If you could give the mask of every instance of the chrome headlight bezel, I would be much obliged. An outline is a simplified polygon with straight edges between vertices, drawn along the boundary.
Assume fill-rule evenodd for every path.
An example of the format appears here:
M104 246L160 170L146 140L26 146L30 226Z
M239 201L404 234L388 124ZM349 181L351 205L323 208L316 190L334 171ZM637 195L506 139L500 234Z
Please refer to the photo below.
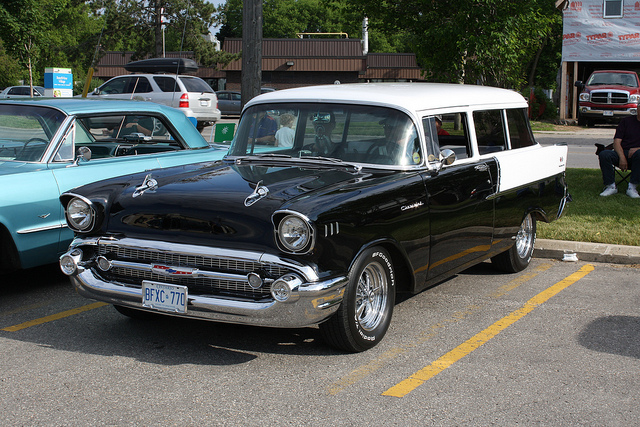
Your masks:
M580 93L579 98L580 101L590 101L590 93L584 92L582 93Z
M279 248L283 251L292 254L305 254L310 252L313 248L315 244L315 232L314 227L310 220L300 213L289 211L282 211L274 213L273 220L275 227L275 238Z
M69 228L77 232L89 232L94 228L97 215L96 211L91 201L81 196L74 195L65 205L65 218Z

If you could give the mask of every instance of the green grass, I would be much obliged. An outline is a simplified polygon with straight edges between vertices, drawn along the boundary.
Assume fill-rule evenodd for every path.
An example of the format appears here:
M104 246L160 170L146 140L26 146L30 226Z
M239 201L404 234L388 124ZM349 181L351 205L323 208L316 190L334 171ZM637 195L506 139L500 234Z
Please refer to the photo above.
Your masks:
M584 169L572 168L567 170L567 180L568 188L573 200L568 204L562 217L549 224L538 222L538 237L548 239L640 246L640 229L639 225L640 199L632 199L625 195L627 187L626 182L618 186L619 194L607 197L599 197L603 187L600 169Z

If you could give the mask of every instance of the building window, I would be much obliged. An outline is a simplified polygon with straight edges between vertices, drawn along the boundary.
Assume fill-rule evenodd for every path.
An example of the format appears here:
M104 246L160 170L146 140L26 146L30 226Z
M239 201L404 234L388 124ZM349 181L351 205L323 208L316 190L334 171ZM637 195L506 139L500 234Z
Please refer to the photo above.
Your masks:
M603 18L619 18L623 16L623 0L604 0L604 11Z

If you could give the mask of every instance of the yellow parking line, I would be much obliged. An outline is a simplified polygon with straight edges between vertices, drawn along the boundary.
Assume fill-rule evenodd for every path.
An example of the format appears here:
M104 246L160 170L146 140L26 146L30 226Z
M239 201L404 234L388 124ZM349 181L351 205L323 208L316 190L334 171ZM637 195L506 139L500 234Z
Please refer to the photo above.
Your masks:
M581 279L595 269L594 265L585 265L581 269L530 299L524 306L499 320L492 325L441 357L428 366L418 371L406 379L385 391L382 395L397 397L403 397L424 383L487 342L505 329L566 288Z
M34 326L49 322L74 315L97 308L107 305L107 303L99 302L94 303L83 306L62 312L48 316L26 322L16 325L10 326L0 330L13 332L17 331Z
M452 316L436 324L430 325L427 330L422 332L417 339L409 343L402 347L398 347L386 352L379 357L355 369L345 376L333 383L329 388L329 394L335 395L373 373L409 350L437 336L440 330L451 324L464 320L481 309L483 305L469 305L464 310L453 313ZM515 278L487 296L491 298L498 298L504 295L530 280L534 278L539 274L551 268L553 264L543 264L533 267L529 273L523 275Z

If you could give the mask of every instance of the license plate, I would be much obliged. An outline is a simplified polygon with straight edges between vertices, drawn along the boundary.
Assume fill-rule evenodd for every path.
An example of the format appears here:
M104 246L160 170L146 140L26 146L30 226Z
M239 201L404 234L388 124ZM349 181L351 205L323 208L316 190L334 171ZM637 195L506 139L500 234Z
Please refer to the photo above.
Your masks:
M147 281L143 281L142 286L142 306L161 311L177 313L186 313L187 297L187 287L178 285L169 284Z
M603 111L603 115L606 116L613 116L613 111Z
M200 105L204 107L208 107L209 105L209 101L207 100L200 100Z

